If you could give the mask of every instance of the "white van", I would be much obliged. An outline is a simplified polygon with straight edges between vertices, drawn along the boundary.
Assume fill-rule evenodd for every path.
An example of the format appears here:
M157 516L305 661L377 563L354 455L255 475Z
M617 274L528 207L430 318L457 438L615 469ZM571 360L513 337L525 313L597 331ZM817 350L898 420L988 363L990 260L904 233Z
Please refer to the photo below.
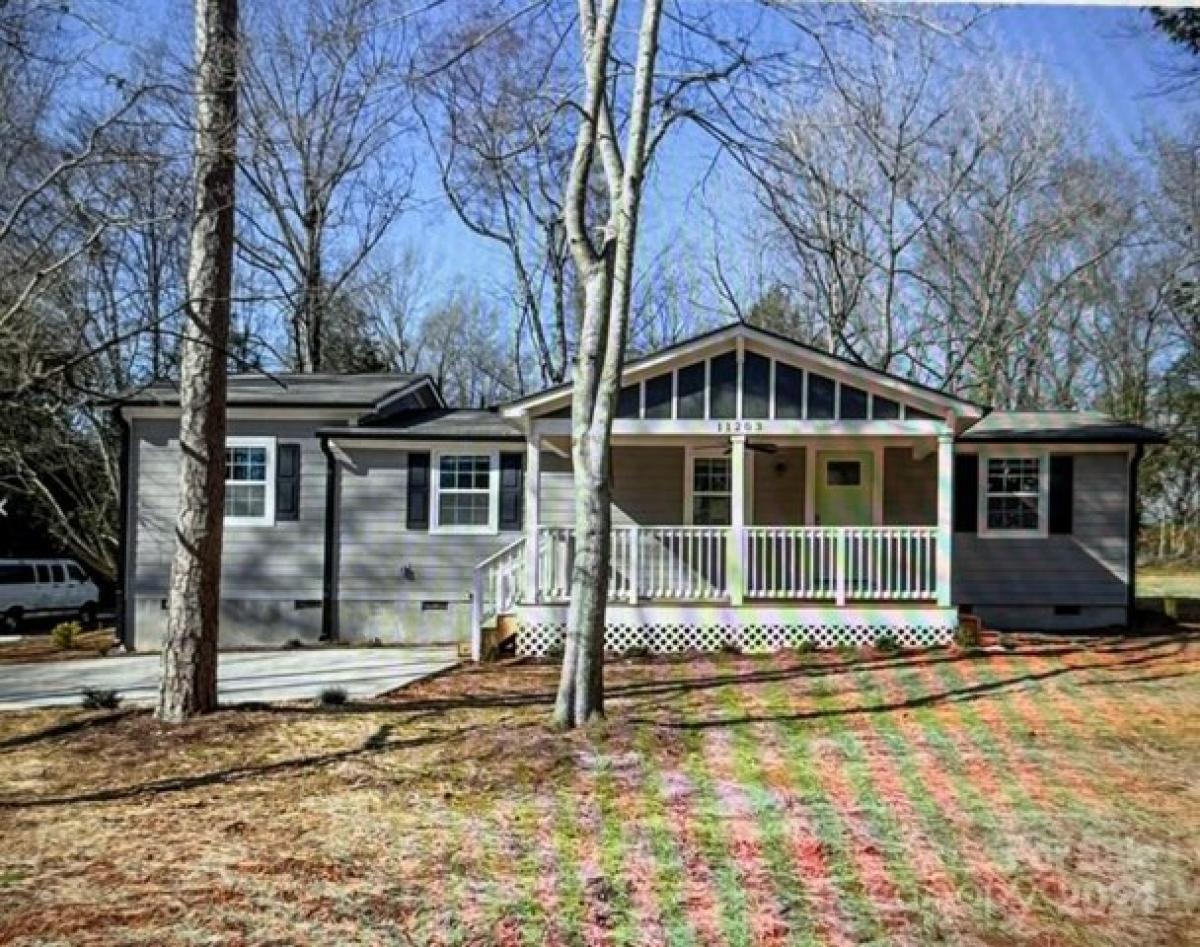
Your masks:
M98 589L75 561L63 559L47 560L23 560L0 560L0 627L6 633L16 633L20 628L23 618L37 616L76 616L88 628L96 623L99 595Z

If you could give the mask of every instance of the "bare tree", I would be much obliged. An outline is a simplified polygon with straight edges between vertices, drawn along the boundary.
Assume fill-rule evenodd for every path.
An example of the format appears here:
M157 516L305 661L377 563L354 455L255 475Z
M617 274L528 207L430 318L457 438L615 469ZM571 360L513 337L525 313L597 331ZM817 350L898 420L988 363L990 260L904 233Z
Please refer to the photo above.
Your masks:
M96 402L161 377L169 368L177 334L182 230L176 220L186 207L185 169L167 110L173 96L155 46L121 60L124 48L93 16L102 8L87 2L67 6L42 0L16 0L0 8L0 134L6 143L5 161L0 164L0 434L0 487L53 547L70 552L101 576L113 577L116 572L118 483L116 426Z
M219 624L226 416L226 356L231 306L237 130L238 0L195 0L196 61L195 102L194 192L187 279L187 327L182 348L180 382L180 459L176 545L169 582L167 630L162 652L162 676L156 714L163 721L177 723L217 708L216 664Z
M395 146L405 127L408 98L403 81L403 20L385 19L383 0L310 0L255 4L245 63L241 172L249 198L243 202L239 253L258 282L245 295L277 302L287 325L294 367L305 373L322 369L326 317L332 300L352 288L355 279L410 200L412 164Z
M501 294L517 314L513 331L529 341L539 386L558 384L566 378L573 353L575 324L573 283L562 213L561 181L566 177L574 139L560 108L577 80L567 67L563 50L574 24L552 4L541 4L517 17L493 6L466 12L448 38L429 45L427 76L421 83L423 104L421 116L445 194L452 209L467 229L501 249L507 259L512 283Z
M649 152L652 97L662 10L661 0L644 0L633 72L629 122L624 144L619 140L609 84L620 80L610 69L619 0L605 0L595 9L588 0L580 0L581 59L585 81L585 96L563 203L569 245L583 293L583 311L573 381L572 418L576 553L572 573L566 644L554 717L559 726L575 727L603 715L603 647L610 544L609 439L620 383L634 275L635 248L643 184ZM589 186L597 161L603 177L603 218L598 241L593 240Z

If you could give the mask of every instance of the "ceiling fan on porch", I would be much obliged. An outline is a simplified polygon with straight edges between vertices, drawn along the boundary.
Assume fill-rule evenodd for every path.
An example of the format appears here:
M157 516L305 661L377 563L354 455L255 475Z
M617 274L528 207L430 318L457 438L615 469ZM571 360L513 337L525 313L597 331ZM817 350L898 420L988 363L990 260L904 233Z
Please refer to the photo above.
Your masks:
M755 444L748 442L745 445L746 449L770 455L777 453L778 447L773 444ZM723 454L727 456L732 453L732 445L724 447Z

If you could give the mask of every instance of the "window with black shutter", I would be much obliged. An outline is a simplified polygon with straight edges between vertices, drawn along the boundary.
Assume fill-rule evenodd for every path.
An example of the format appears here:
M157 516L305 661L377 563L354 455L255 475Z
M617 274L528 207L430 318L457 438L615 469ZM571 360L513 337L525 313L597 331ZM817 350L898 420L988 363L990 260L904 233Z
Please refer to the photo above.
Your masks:
M524 475L524 455L519 453L501 453L500 460L499 523L499 529L503 531L520 531L523 525Z
M277 450L276 483L276 508L275 512L277 521L295 521L299 519L300 507L300 484L301 446L297 444L280 444Z
M411 530L429 530L430 463L430 454L426 452L409 452L407 456L407 504L406 527Z

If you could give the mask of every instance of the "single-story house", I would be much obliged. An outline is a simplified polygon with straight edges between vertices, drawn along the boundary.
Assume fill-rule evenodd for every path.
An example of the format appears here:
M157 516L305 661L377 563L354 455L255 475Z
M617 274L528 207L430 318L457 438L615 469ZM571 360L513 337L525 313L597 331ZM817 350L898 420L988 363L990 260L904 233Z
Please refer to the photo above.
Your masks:
M607 631L610 647L679 650L735 644L748 650L815 644L864 643L885 634L907 644L944 642L967 612L998 628L1081 629L1125 624L1132 604L1137 467L1144 445L1163 441L1157 432L1090 412L1000 412L740 323L700 335L626 365L612 440L612 559ZM568 385L485 410L450 408L426 375L233 376L229 383L221 642L226 647L334 640L479 644L483 626L510 615L521 653L545 654L563 639L574 541ZM138 650L157 648L164 634L179 459L177 391L151 387L119 408L125 431L122 606L125 642Z

